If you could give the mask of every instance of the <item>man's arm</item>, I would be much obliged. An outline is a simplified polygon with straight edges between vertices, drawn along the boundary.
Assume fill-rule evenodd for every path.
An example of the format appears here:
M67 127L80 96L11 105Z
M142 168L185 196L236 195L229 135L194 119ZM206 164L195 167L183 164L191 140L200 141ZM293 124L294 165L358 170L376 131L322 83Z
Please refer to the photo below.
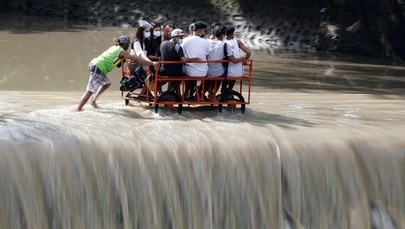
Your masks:
M140 42L136 41L135 43L134 41L134 47L133 49L135 53L135 56L137 56L145 60L150 61L151 61L145 54L142 47L141 46Z
M150 65L156 65L156 63L149 60L144 59L144 58L133 55L132 55L126 51L121 51L119 54L119 58L129 59L133 61L141 64Z
M238 63L243 61L247 58L244 57L236 58L232 55L229 55L228 58L232 63Z
M181 46L177 46L176 44L176 49L177 53L180 57L180 59L181 59L183 63L187 63L201 60L200 58L196 57L193 58L187 57L184 55L183 48Z
M237 42L240 49L244 52L245 52L246 56L244 57L247 59L249 59L251 55L251 53L250 49L246 46L245 46L243 42L238 39Z
M224 46L224 54L225 52L226 51L227 57L232 63L237 63L241 62L245 60L245 57L240 57L238 58L234 57L233 52L232 46L229 42L225 42ZM225 47L226 49L225 51Z
M147 55L148 59L153 60L159 60L159 56L155 55L148 55L148 57Z

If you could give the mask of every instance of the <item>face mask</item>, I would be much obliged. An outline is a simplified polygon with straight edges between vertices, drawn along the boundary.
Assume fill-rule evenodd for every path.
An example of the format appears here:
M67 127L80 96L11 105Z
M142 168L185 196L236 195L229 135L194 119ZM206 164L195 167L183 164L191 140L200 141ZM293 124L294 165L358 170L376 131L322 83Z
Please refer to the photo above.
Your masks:
M183 40L184 39L178 39L177 44L180 44L178 45L182 44Z
M151 33L150 32L146 32L145 31L144 36L145 39L150 38Z
M154 31L153 34L156 38L157 37L161 36L161 32L159 31Z

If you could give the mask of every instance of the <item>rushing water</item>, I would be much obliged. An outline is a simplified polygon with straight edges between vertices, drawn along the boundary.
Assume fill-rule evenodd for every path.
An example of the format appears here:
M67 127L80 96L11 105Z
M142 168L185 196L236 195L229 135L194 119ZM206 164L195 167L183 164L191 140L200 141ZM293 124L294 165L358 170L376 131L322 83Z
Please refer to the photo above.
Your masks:
M186 107L181 115L162 108L157 115L149 106L133 102L126 107L118 92L119 70L114 70L110 75L113 85L99 100L99 110L87 105L82 113L75 110L88 80L87 65L90 60L110 45L114 37L122 33L133 35L131 28L103 28L73 27L53 22L49 28L43 21L34 25L17 24L2 29L0 35L0 228L309 228L374 228L378 229L405 228L405 94L405 66L395 66L382 60L340 56L304 54L270 54L254 52L254 78L251 102L244 115L232 110L224 110L222 114L211 108Z

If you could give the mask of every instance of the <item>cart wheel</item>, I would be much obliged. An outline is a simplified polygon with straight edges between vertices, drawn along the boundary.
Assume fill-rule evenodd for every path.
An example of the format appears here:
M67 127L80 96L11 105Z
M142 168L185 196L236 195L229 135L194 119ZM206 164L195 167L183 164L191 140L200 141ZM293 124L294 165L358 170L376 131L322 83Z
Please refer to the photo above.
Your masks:
M220 97L219 102L236 102L236 104L231 104L236 106L237 103L244 103L245 101L243 96L238 92L232 90L227 92L226 92ZM243 115L245 111L245 104L241 104L241 111ZM218 107L218 109L221 113L222 111L222 104L219 104ZM231 105L230 107L232 107Z
M155 113L158 113L159 107L159 105L157 104L155 104L155 109L154 107Z
M157 99L157 103L162 102L181 102L181 100L180 96L176 93L172 91L164 91ZM182 111L182 104L178 104L178 107L177 111L180 115ZM156 104L155 105L155 111L157 114L158 106L160 105Z

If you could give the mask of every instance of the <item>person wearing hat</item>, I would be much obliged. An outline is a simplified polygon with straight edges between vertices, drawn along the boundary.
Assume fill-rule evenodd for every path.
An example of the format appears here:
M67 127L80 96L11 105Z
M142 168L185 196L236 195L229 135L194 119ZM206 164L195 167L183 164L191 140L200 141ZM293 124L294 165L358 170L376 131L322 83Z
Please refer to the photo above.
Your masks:
M89 69L90 75L86 90L81 99L78 106L77 110L82 111L83 107L94 93L94 98L92 99L91 104L93 107L97 108L96 100L111 84L111 82L107 75L115 66L119 66L120 63L126 59L147 65L157 65L154 62L142 59L142 58L132 55L127 51L130 44L130 40L128 36L123 35L115 40L115 44L105 51L100 55L92 60L89 65Z
M198 58L194 58L186 57L181 46L180 45L185 35L181 29L174 29L171 33L171 39L167 41L163 41L160 48L161 56L161 61L181 61L184 63L186 63L200 60ZM183 71L183 64L161 64L160 71L160 75L169 76L181 76L186 74ZM173 84L169 84L169 89L176 89L177 85Z

